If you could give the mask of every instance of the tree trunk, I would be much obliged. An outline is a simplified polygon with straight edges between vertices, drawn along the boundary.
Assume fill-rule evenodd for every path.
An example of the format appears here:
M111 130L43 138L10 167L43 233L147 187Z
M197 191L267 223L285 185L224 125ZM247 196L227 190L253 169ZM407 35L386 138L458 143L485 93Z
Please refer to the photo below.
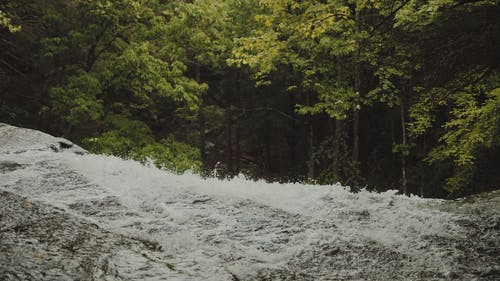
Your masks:
M314 179L315 177L315 172L314 153L314 131L313 122L312 118L310 118L309 127L309 149L308 178L310 179Z
M236 122L235 141L235 162L234 160L235 166L235 174L239 174L240 172L240 164L241 154L240 137L241 133L240 120L238 119L236 119L237 124Z
M314 153L314 133L313 120L312 116L309 116L308 121L308 141L309 147L308 164L308 178L310 179L314 179L315 174ZM311 106L311 100L309 92L307 95L307 99L306 101L308 106Z
M406 146L407 142L406 135L405 112L405 109L404 98L402 95L400 98L400 116L401 120L402 138L401 160L402 183L403 194L407 195L407 182L406 175L405 160Z
M202 163L201 168L202 174L206 174L205 173L207 169L206 144L205 125L205 117L203 113L203 98L202 96L202 101L199 108L198 113L198 128L200 136L199 148L200 150L200 155ZM198 64L196 67L196 80L199 84L200 82L200 67Z
M361 42L358 42L357 51L355 59L355 72L354 87L357 94L357 99L353 109L353 138L352 159L351 159L354 164L358 163L359 159L359 118L360 120L359 111L359 106L361 94L361 61L360 63L361 55ZM355 31L358 35L360 31L360 10L357 4L356 6L355 15L356 27Z
M267 176L270 176L273 172L272 166L271 151L271 131L269 127L266 128L265 137L265 159L267 171Z
M333 145L332 168L332 172L334 180L339 182L341 180L340 171L341 162L340 155L340 143L342 139L342 122L339 118L331 119L330 125L332 125L333 137ZM340 57L337 62L336 70L337 72L337 82L340 88L343 80L342 77L342 63L343 61Z
M233 121L231 103L228 103L226 110L226 143L227 171L229 176L233 176L234 169L233 168L233 160L232 141Z
M353 163L358 163L359 159L359 110L355 109L354 108L353 117L353 144L352 159L351 159Z
M297 140L296 142L297 136L297 126L294 119L291 121L292 133L288 135L289 151L289 160L290 158L289 167L289 172L288 177L289 175L289 180L295 181L297 177L296 178L296 173L295 169L296 165L296 154Z
M333 153L332 166L332 170L333 176L336 181L340 181L340 144L342 136L342 121L337 119L335 119L334 124L334 142Z
M295 124L292 124L293 131L294 131L289 138L290 138L289 142L290 148L289 155L290 159L289 168L289 176L290 180L294 181L297 178L295 169L296 165L296 148L297 144L296 139L297 139L296 132L297 129Z
M420 189L420 196L423 197L424 197L424 176L421 174L424 172L420 171L419 183ZM422 149L425 154L427 154L427 142L428 142L426 134L424 134L423 137L423 145Z
M241 149L240 143L241 131L240 119L241 114L238 113L236 117L235 134L235 174L240 174ZM236 88L237 104L238 109L242 110L241 93L241 70L238 71L238 72L236 84Z
M199 147L200 151L200 155L202 163L202 173L206 172L207 163L206 150L206 145L205 124L205 120L203 112L203 107L201 104L200 107L198 111L198 124L200 136L200 142Z

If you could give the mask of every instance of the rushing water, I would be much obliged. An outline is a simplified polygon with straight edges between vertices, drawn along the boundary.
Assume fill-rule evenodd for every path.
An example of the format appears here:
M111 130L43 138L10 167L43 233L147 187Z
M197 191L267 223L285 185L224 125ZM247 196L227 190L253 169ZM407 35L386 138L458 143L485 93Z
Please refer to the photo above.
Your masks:
M500 194L452 202L401 196L392 191L378 194L365 191L354 194L340 186L315 186L299 184L272 184L238 178L231 180L202 179L194 174L178 175L114 157L89 154L71 142L34 131L0 124L0 280L306 280L500 280L500 225L499 220Z

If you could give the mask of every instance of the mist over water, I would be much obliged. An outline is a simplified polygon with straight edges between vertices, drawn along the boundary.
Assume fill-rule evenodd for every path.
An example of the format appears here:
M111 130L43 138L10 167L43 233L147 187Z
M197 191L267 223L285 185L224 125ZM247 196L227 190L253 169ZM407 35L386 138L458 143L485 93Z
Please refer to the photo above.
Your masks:
M396 195L394 190L379 194L363 191L354 194L340 185L322 186L268 183L237 178L231 180L203 179L194 174L178 175L136 162L108 156L89 154L67 140L54 138L39 132L0 125L0 191L22 196L40 208L55 208L75 222L75 232L87 232L72 256L75 266L91 259L94 264L82 273L94 280L493 280L500 274L498 196L469 202L449 202ZM14 275L16 265L0 258L0 276L7 280L23 280ZM40 273L58 267L57 260L48 266L41 259L26 268ZM78 279L76 275L67 273L64 279L57 274L43 280L63 280ZM9 256L22 247L0 241L0 246L10 245ZM95 224L97 230L81 230L79 223ZM43 251L45 246L43 238L34 245ZM59 266L61 271L73 272L70 266ZM60 142L72 144L62 149ZM9 238L7 229L2 235Z

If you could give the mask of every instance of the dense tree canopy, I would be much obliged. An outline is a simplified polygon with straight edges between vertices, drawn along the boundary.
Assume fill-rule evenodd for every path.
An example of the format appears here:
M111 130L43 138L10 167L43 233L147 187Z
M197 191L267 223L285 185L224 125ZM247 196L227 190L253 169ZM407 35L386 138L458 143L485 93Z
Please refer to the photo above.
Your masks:
M191 1L135 0L3 1L0 6L0 121L41 129L73 139L92 151L149 162L176 172L194 170L204 175L231 176L241 173L253 178L283 181L306 181L326 184L338 182L356 189L365 187L378 190L398 188L403 192L429 196L456 196L498 188L500 184L500 52L500 2L496 0L309 0L195 0Z

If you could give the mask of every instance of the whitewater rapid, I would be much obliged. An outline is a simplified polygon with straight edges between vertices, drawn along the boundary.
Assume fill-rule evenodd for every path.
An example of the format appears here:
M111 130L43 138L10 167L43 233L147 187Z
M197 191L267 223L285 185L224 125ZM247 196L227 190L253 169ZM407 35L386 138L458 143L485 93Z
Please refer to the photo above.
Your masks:
M118 250L109 249L98 261L113 269L112 273L101 270L90 273L91 280L386 280L497 280L496 272L500 272L498 253L498 224L478 235L476 245L471 236L477 227L483 227L474 216L465 212L456 212L442 201L396 195L395 191L376 193L364 191L355 194L340 185L325 186L268 183L237 178L231 180L203 179L193 174L178 175L132 161L109 156L90 154L67 140L55 138L40 132L0 124L0 168L0 190L24 197L57 209L78 221L89 222L101 230L142 243L148 247L137 248L120 245ZM495 249L489 254L483 253L483 241ZM82 262L76 255L75 263ZM99 244L94 249L99 254ZM498 215L493 223L498 223Z

